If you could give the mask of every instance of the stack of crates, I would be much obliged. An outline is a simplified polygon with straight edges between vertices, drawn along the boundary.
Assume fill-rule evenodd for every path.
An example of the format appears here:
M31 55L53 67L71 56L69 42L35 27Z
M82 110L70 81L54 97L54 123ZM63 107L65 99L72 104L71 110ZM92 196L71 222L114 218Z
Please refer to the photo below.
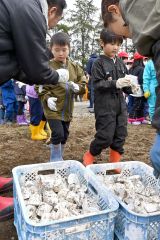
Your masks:
M119 206L118 202L112 197L108 191L104 191L103 187L99 187L96 182L94 178L88 174L86 175L86 171L83 165L77 161L68 160L68 161L49 163L38 164L28 165L19 166L13 169L14 191L14 207L15 205L14 214L14 222L17 232L19 240L110 240L114 239L115 218L117 214ZM21 180L24 176L29 180L34 181L39 173L43 175L43 171L52 171L59 174L65 179L69 174L76 173L81 183L85 185L88 189L89 197L96 197L100 211L96 213L71 217L65 219L52 221L49 225L37 223L33 224L33 223L29 218L26 209L25 203L22 195L21 186Z
M115 199L119 202L119 210L116 219L115 229L116 239L123 240L160 240L160 214L156 213L148 214L139 214L132 211L128 209L127 205L123 202L114 194ZM91 165L87 167L87 171L89 175L92 174L96 177L97 176L103 176L111 174L110 172L120 168L121 170L125 169L129 169L130 172L134 175L140 175L143 180L144 184L149 182L152 187L157 190L159 194L159 189L158 182L153 175L153 169L149 166L141 162L135 161L131 161L129 162L111 163L105 164L101 164ZM99 181L99 185L104 187L107 192L107 187L103 183ZM97 180L98 183L98 177Z

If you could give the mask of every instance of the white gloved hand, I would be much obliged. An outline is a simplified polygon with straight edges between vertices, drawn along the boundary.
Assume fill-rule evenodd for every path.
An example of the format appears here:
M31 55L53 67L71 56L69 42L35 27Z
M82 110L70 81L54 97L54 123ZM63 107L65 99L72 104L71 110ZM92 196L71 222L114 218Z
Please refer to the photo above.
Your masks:
M27 84L17 81L17 84L19 88L21 88Z
M59 70L55 70L57 71L59 75L59 79L58 82L61 83L66 83L69 79L69 71L66 69L57 69Z
M126 78L119 78L116 82L116 88L119 88L120 89L124 87L128 87L131 86L131 80Z
M75 93L79 92L80 89L78 84L77 84L72 81L70 81L69 84L73 92Z
M56 104L57 98L53 97L49 97L51 98L48 98L47 103L49 108L53 111L57 111Z
M141 89L140 85L131 83L131 89L133 94L142 94L143 96L143 93Z

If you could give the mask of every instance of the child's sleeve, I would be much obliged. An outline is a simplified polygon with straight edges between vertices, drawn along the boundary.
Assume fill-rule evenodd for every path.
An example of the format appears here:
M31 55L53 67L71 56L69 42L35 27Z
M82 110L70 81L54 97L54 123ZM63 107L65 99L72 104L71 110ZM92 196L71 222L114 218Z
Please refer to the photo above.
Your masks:
M103 68L101 61L99 59L97 60L93 63L91 77L93 81L94 87L94 89L101 90L99 91L104 91L109 89L111 88L113 88L111 89L116 88L116 80L108 79L107 78L106 74Z
M143 90L144 92L148 92L149 91L150 81L151 80L150 67L149 63L147 63L144 69L143 76Z

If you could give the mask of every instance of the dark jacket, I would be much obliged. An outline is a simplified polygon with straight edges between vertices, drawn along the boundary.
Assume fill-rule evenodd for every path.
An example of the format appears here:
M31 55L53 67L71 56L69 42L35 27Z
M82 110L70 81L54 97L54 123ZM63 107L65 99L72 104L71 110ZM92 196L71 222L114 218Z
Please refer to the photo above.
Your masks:
M91 54L89 59L87 63L86 70L86 71L90 76L91 74L91 72L92 66L94 62L97 58L97 55L95 54Z
M11 0L1 0L0 3L0 65L0 84L5 82L12 78L14 78L22 82L25 82L29 84L45 84L43 83L51 84L56 84L58 81L58 73L51 69L48 65L48 60L46 44L46 38L47 26L45 18L42 12L41 6L39 0Z
M117 58L114 64L113 60L108 57L104 55L101 55L94 63L93 65L94 69L92 67L92 73L94 84L94 88L96 93L99 94L107 92L122 92L122 90L116 88L116 83L117 79L125 76L128 72L128 71L125 65L121 59ZM128 94L132 93L130 88L125 88L127 87L123 88L123 92L127 93Z
M18 85L18 83L15 79L13 82L13 83L15 95L21 95L25 96L26 94L26 85L22 86L21 89Z

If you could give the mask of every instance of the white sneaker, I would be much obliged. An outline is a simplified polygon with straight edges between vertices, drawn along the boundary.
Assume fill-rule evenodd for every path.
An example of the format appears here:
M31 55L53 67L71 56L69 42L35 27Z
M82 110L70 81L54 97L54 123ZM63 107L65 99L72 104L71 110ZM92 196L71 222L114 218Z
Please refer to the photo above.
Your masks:
M151 125L151 121L145 119L140 123L145 124Z

